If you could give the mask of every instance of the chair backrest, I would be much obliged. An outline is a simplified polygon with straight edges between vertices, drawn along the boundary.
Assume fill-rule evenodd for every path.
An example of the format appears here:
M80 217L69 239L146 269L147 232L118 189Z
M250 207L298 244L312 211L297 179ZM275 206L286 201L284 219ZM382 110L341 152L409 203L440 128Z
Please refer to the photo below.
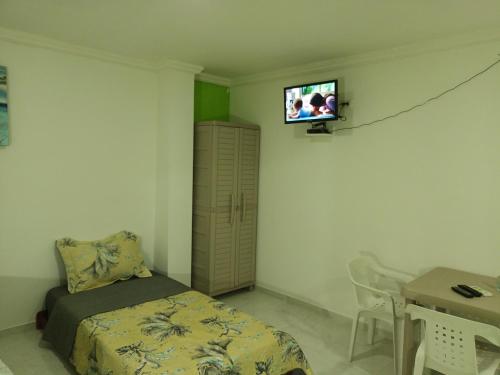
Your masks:
M354 286L358 305L366 307L370 305L372 301L376 296L364 287L376 288L380 278L380 275L375 270L374 260L366 256L361 256L348 263L348 268L350 279Z
M478 375L475 340L477 336L482 337L499 347L500 345L500 330L496 327L428 309L414 305L409 305L406 310L411 316L412 320L423 320L425 323L424 353L425 357L425 367L438 371L445 374L462 375Z

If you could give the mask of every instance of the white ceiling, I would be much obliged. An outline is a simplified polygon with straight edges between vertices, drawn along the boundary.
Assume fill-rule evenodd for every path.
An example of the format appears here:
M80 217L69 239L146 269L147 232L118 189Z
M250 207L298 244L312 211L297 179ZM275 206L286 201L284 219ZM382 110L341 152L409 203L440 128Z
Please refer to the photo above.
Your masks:
M500 0L253 0L0 0L0 27L33 33L66 42L107 51L126 56L154 61L167 58L204 66L207 72L229 78L381 49L500 26Z

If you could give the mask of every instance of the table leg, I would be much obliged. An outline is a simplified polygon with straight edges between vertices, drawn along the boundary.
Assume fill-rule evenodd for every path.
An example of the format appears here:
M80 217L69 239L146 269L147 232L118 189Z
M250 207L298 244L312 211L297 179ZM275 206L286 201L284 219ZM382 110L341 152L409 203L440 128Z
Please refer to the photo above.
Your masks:
M415 322L411 320L410 315L405 313L404 326L404 331L403 348L402 352L403 356L402 367L402 375L412 375L413 373L414 363L417 346L415 343L415 338L419 338L417 339L420 340L420 333ZM406 299L406 305L413 304L417 302L413 300Z

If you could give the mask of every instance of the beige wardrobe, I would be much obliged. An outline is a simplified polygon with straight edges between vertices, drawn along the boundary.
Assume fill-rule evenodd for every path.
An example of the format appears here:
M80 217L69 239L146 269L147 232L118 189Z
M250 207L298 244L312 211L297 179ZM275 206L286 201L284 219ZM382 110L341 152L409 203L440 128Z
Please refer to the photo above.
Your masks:
M257 216L260 128L256 125L247 125L216 121L195 123L194 152L193 211L192 288L212 296L234 290L255 285Z

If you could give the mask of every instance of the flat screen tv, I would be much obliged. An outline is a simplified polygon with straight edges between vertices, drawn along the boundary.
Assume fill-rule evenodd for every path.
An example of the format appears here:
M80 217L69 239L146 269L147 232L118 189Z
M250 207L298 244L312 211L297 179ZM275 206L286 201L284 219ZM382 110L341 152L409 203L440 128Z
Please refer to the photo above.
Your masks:
M336 120L338 119L338 80L329 80L331 81L318 82L288 87L284 88L284 118L286 124L321 122Z

